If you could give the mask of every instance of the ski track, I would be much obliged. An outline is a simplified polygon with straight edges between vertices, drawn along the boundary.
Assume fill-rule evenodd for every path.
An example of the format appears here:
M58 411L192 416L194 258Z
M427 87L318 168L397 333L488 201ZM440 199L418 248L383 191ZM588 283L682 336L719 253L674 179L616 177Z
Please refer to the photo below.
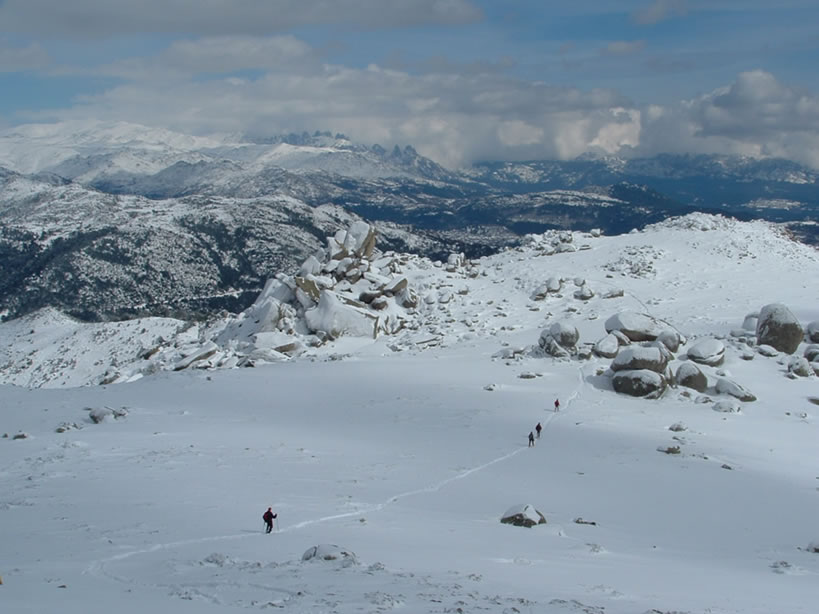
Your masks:
M430 486L397 494L380 503L370 505L353 511L330 515L297 523L282 529L276 529L275 533L285 533L318 524L380 511L392 504L406 498L421 494L426 494L438 492L448 485L494 465L510 459L529 448L522 446L511 452L474 467L470 468ZM103 576L125 584L133 584L131 580L114 575L105 568L107 564L122 561L137 556L189 545L256 537L256 533L242 533L175 541L159 544L118 554L110 557L93 561L88 566L85 572L96 576ZM579 396L582 388L586 385L582 365L578 369L578 386L569 396L561 406L568 409ZM547 418L541 421L544 432L555 418L566 410L551 412Z

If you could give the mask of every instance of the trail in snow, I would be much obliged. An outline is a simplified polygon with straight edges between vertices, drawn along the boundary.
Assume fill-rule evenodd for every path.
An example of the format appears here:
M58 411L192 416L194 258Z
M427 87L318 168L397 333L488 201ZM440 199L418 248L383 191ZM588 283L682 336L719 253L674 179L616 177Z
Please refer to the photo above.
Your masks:
M430 486L397 494L380 503L373 504L348 512L330 515L297 523L282 529L277 529L276 533L285 533L322 523L381 511L400 500L417 495L438 492L448 485L494 465L510 459L529 448L521 446L511 452L474 467L470 468ZM111 557L94 561L87 567L86 572L96 575L103 575L122 583L129 583L128 579L122 578L107 571L106 564L122 561L137 556L189 545L256 537L257 533L241 533L228 535L214 536L169 542L118 554ZM566 411L580 395L586 384L582 366L578 366L578 385L561 405L564 410L551 412L546 419L541 421L544 433L555 418Z

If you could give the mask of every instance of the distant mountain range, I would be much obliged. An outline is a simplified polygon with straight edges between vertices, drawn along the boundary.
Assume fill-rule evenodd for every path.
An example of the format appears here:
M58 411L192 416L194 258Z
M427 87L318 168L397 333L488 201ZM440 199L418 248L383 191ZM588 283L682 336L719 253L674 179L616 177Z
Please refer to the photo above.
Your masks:
M444 168L408 147L387 149L353 143L343 135L326 133L302 134L263 139L232 135L202 138L130 124L69 122L64 124L22 126L0 134L0 259L6 272L0 281L0 315L15 317L52 305L86 321L140 315L206 315L220 309L239 310L247 306L269 276L280 270L292 270L321 245L324 237L362 217L375 223L383 246L440 258L454 251L477 257L517 243L523 234L553 229L600 230L607 234L619 234L673 216L697 210L785 223L803 241L819 243L819 173L787 160L713 156L662 156L646 159L584 157L570 161L484 162L456 172Z

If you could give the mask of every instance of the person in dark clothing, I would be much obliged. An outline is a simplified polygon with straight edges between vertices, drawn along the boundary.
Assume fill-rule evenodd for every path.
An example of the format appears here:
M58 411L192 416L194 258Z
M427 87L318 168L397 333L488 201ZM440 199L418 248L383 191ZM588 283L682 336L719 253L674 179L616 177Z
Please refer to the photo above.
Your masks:
M541 436L542 427L540 422L538 422L535 428L537 436L537 438L540 438Z
M531 447L535 445L535 438L533 432L530 431L530 432L528 437L529 447Z
M269 507L263 515L263 519L266 525L266 533L271 533L273 529L273 520L277 518L277 514L272 512L272 508Z
M560 403L558 399L556 399L554 403L554 411L557 412L558 412L560 407Z

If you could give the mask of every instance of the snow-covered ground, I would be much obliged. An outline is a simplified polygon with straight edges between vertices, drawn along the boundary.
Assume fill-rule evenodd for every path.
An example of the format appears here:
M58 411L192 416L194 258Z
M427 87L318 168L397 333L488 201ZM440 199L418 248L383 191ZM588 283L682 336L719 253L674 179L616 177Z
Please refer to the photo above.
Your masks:
M408 260L402 272L422 300L397 333L370 339L344 336L314 348L309 344L292 360L246 368L168 370L173 352L204 342L207 330L164 319L83 327L52 313L0 325L0 368L4 382L33 382L54 388L0 385L0 473L0 602L3 612L219 612L276 609L292 612L512 612L813 614L819 597L819 526L819 380L813 375L788 377L788 367L809 345L803 341L793 355L760 350L742 329L746 315L770 303L785 303L804 326L819 319L819 253L773 232L765 223L742 224L706 216L692 216L621 237L574 236L576 251L556 252L537 242L463 267ZM558 322L578 328L581 346L602 339L610 316L629 310L650 314L675 326L686 339L670 363L675 372L695 343L715 338L725 349L722 365L698 365L709 381L705 392L671 386L659 400L634 398L613 392L605 357L554 359L537 348L541 331ZM757 396L734 413L715 412L718 379L731 379ZM531 529L499 523L505 511L528 503L548 521ZM140 371L135 367L158 336L168 365ZM65 387L95 381L114 366L132 383ZM265 536L261 515L269 505L279 514L275 533ZM314 545L338 559L301 560ZM560 291L539 293L549 277L565 280ZM545 429L532 449L526 437L539 421Z

